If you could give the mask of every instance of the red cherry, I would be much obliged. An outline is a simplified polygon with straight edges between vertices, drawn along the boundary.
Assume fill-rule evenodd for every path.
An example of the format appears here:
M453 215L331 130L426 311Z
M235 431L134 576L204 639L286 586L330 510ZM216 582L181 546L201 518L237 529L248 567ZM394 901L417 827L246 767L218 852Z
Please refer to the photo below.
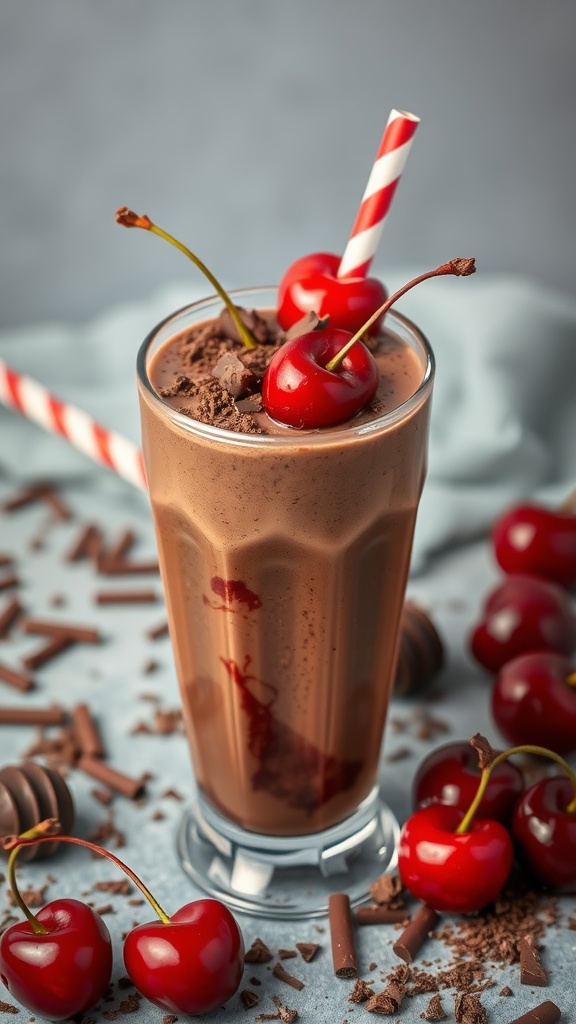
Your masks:
M413 786L414 807L418 807L437 802L453 806L463 812L467 811L476 794L481 776L477 753L468 740L441 745L424 758L416 770ZM490 774L487 787L478 809L478 815L483 818L492 818L508 824L515 805L524 788L522 774L515 764L503 760Z
M278 321L283 329L287 330L301 319L307 312L314 311L321 317L329 314L331 326L356 333L386 300L388 292L377 279L368 277L338 278L337 273L342 259L338 255L326 253L314 253L296 260L288 269L280 282L278 294ZM370 328L370 333L378 333L380 320Z
M170 917L170 923L155 921L140 925L129 933L124 944L124 960L127 972L139 991L155 1005L175 1013L202 1014L221 1006L237 991L243 972L244 944L238 925L229 910L217 900L205 899L187 904Z
M352 338L349 332L329 327L323 330L313 331L287 341L274 355L263 378L262 397L264 407L271 417L290 426L308 429L332 426L350 419L373 399L378 386L379 374L374 358L361 341L356 342L335 370L328 370L326 366Z
M492 690L492 713L499 730L514 747L523 744L534 744L546 747L560 754L565 754L576 750L576 670L567 658L560 654L548 651L536 651L514 658L503 666L497 676ZM568 679L574 679L574 685L570 685Z
M566 810L574 797L574 791L570 779L563 777L552 777L538 782L527 791L517 805L513 820L513 833L519 847L519 854L533 876L543 885L566 891L576 891L576 813Z
M28 920L21 921L8 928L0 937L0 977L12 996L31 1011L53 1020L63 1020L90 1009L105 994L110 981L112 966L112 950L109 932L101 917L80 901L72 899L59 899L44 906L36 915L36 919L48 931L44 933L34 932Z
M494 525L492 535L493 546L498 563L506 573L523 573L545 578L566 586L576 583L576 515L542 508L527 503L508 510Z
M527 576L515 575L508 577L490 593L485 606L484 618L473 631L470 642L472 652L482 666L495 673L508 661L521 654L537 650L553 650L569 656L576 646L576 615L565 592L555 584Z
M478 911L496 898L505 884L513 862L513 845L507 829L499 822L489 819L473 820L469 831L459 834L455 831L465 815L457 808L441 804L432 804L415 812L404 825L400 836L398 854L399 873L404 886L417 898L439 912L454 913L468 913Z

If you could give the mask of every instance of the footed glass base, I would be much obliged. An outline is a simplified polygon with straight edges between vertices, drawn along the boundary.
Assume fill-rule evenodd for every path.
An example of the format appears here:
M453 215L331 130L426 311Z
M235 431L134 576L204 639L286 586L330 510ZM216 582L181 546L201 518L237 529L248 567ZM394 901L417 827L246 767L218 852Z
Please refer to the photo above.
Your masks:
M354 906L367 898L370 885L378 875L392 871L396 867L399 826L392 812L381 800L376 787L352 816L332 828L311 835L282 837L261 835L244 830L224 817L201 798L185 815L178 834L177 847L183 868L197 885L232 908L245 913L272 918L305 918L327 914L330 893L345 892Z

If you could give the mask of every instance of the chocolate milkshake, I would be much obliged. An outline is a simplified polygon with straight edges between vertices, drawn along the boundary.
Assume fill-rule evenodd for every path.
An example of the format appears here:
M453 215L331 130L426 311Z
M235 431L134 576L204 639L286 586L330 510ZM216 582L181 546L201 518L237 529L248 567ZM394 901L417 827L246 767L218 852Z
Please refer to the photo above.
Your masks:
M351 421L325 430L300 431L274 422L261 407L257 387L267 361L282 341L270 311L249 320L260 346L248 353L219 316L221 302L211 299L175 314L150 335L139 356L139 384L144 454L173 645L195 775L202 799L244 830L269 836L305 836L323 831L351 816L376 785L381 741L397 655L397 641L417 507L425 476L428 418L433 374L432 355L422 334L399 314L387 313L385 332L370 342L381 378L375 400ZM249 309L272 309L275 293L237 293L235 302Z

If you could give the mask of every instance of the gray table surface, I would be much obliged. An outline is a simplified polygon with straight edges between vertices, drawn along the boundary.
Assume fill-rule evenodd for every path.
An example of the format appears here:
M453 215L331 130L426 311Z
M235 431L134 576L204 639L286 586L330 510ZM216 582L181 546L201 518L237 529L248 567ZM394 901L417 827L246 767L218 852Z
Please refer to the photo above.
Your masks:
M145 497L130 492L120 501L117 490L98 484L107 474L98 468L89 483L67 483L60 492L75 514L69 522L53 520L44 503L35 503L13 513L0 512L0 552L12 551L20 584L17 592L30 613L99 627L105 640L96 647L80 643L38 670L36 691L23 695L1 684L1 705L45 705L56 702L67 708L86 701L97 717L110 764L134 776L150 772L146 800L133 802L117 796L108 810L92 796L96 783L75 769L68 774L77 809L76 834L86 836L111 818L127 839L118 854L143 878L169 913L199 895L179 866L174 841L184 808L194 790L185 736L133 732L138 722L151 722L155 705L148 698L153 695L165 711L178 708L178 691L168 639L150 641L145 631L165 618L159 578L107 582L86 562L68 563L64 556L86 519L101 524L111 539L125 526L134 526L139 537L133 556L154 556L153 532ZM480 731L499 742L488 709L489 679L471 661L466 650L466 635L488 588L499 577L486 543L477 543L448 552L410 582L409 593L429 608L443 636L448 654L446 667L434 686L442 693L427 709L448 723L449 732L428 742L416 739L410 729L399 735L389 728L384 742L380 778L384 796L401 821L409 814L411 781L416 764L436 744ZM279 922L237 915L248 947L258 935L275 951L305 940L321 943L313 963L291 960L285 966L306 983L298 992L272 977L268 965L247 966L245 980L259 975L259 1006L245 1011L237 995L207 1018L216 1022L253 1021L257 1014L274 1012L272 994L297 1011L303 1024L332 1024L369 1018L364 1009L347 1002L351 983L333 978L327 920ZM52 859L21 866L21 886L47 884L45 899L68 896L112 904L113 912L105 917L114 941L113 995L88 1015L94 1020L103 1021L131 992L117 984L125 974L121 953L122 933L136 923L152 918L145 907L130 906L127 897L90 891L97 881L118 878L115 867L71 846ZM575 912L574 898L563 898L561 924L547 931L543 958L551 973L549 987L535 990L520 985L517 965L496 970L498 984L481 995L490 1022L509 1022L544 999L551 998L563 1009L562 1022L576 1021L574 974L576 934L566 926L567 917ZM362 977L376 980L398 963L391 949L396 933L391 928L363 928L356 935ZM93 599L98 588L153 585L159 597L153 605L99 607ZM31 727L0 726L0 764L17 763L36 735ZM13 665L38 645L38 639L14 630L0 646L0 660ZM429 999L420 995L404 1002L398 1020L417 1023ZM143 1000L131 1018L135 1024L161 1022L166 1013ZM391 716L409 721L425 702L415 698L394 701ZM448 963L450 953L439 940L427 947L427 959ZM19 488L0 478L0 503ZM408 745L411 754L399 761L389 759L396 747ZM0 887L0 920L9 905L4 881ZM449 1019L453 1019L454 992L448 991L443 998ZM498 994L507 983L514 995L506 999ZM1 988L0 1000L13 1001ZM55 596L62 595L65 603L54 605ZM23 1008L17 1019L29 1019ZM156 669L147 672L151 659Z

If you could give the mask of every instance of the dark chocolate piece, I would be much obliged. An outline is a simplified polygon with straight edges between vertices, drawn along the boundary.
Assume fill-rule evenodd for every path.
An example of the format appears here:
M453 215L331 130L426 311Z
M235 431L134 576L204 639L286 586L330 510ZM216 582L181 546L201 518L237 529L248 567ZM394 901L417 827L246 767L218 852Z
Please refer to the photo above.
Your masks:
M276 963L272 971L273 976L283 982L298 990L302 989L305 987L303 982L299 979L290 974L284 969L280 963Z
M64 723L66 719L66 714L64 710L56 705L49 708L20 708L0 706L0 724L27 725L36 725L41 726L56 725L60 725Z
M103 745L97 725L87 705L83 703L74 706L71 713L73 726L80 751L85 757L104 757L104 752Z
M359 926L401 923L408 920L409 915L406 908L395 908L384 906L361 906L356 911L356 920Z
M235 399L244 398L254 390L257 384L257 377L244 364L234 352L225 352L218 360L212 370L212 374L220 383L223 388Z
M250 963L263 963L271 961L273 959L273 955L269 948L260 938L256 938L253 942L250 948L246 951L244 961Z
M288 329L285 334L286 341L290 341L294 338L299 337L310 332L323 329L328 325L329 319L327 315L321 318L313 311L310 311Z
M5 683L10 686L23 692L26 692L34 688L34 679L27 673L21 672L8 666L0 662L0 681Z
M42 619L30 617L26 617L21 624L22 631L28 634L38 634L58 638L64 638L70 641L95 644L101 641L101 635L98 629L79 625L63 621Z
M438 993L431 998L427 1007L420 1015L421 1019L428 1021L435 1022L446 1020L447 1016L443 1008L441 995Z
M154 603L158 600L158 596L155 591L144 589L137 591L101 591L95 594L95 602L100 605L119 604L146 603Z
M348 997L348 1001L357 1004L363 1003L375 995L374 991L367 982L357 977L353 989Z
M17 597L10 597L0 612L0 640L5 640L9 631L16 621L16 617L24 610L22 605Z
M380 875L370 886L370 894L373 900L380 905L396 906L403 887L400 877L397 875Z
M308 962L312 961L319 948L319 943L301 942L299 943L295 943L296 948L304 960Z
M520 980L522 985L531 985L543 987L548 986L548 978L540 957L538 948L532 935L522 936L518 944L518 950L520 958Z
M353 924L349 898L346 894L336 893L329 896L329 921L331 937L332 954L335 976L342 978L351 978L356 977L358 972L353 930Z
M561 1011L559 1007L553 1002L548 1000L540 1004L519 1017L514 1019L510 1024L555 1024L560 1019Z
M393 947L394 953L407 963L411 963L425 941L438 922L440 916L431 908L423 904L413 916Z
M97 758L81 756L78 761L78 768L119 794L133 800L141 796L145 790L145 784L143 780L130 777L114 769Z
M28 669L33 670L43 665L54 657L58 655L71 646L73 641L66 637L62 636L52 638L35 651L28 655L21 658L21 662L24 667Z

